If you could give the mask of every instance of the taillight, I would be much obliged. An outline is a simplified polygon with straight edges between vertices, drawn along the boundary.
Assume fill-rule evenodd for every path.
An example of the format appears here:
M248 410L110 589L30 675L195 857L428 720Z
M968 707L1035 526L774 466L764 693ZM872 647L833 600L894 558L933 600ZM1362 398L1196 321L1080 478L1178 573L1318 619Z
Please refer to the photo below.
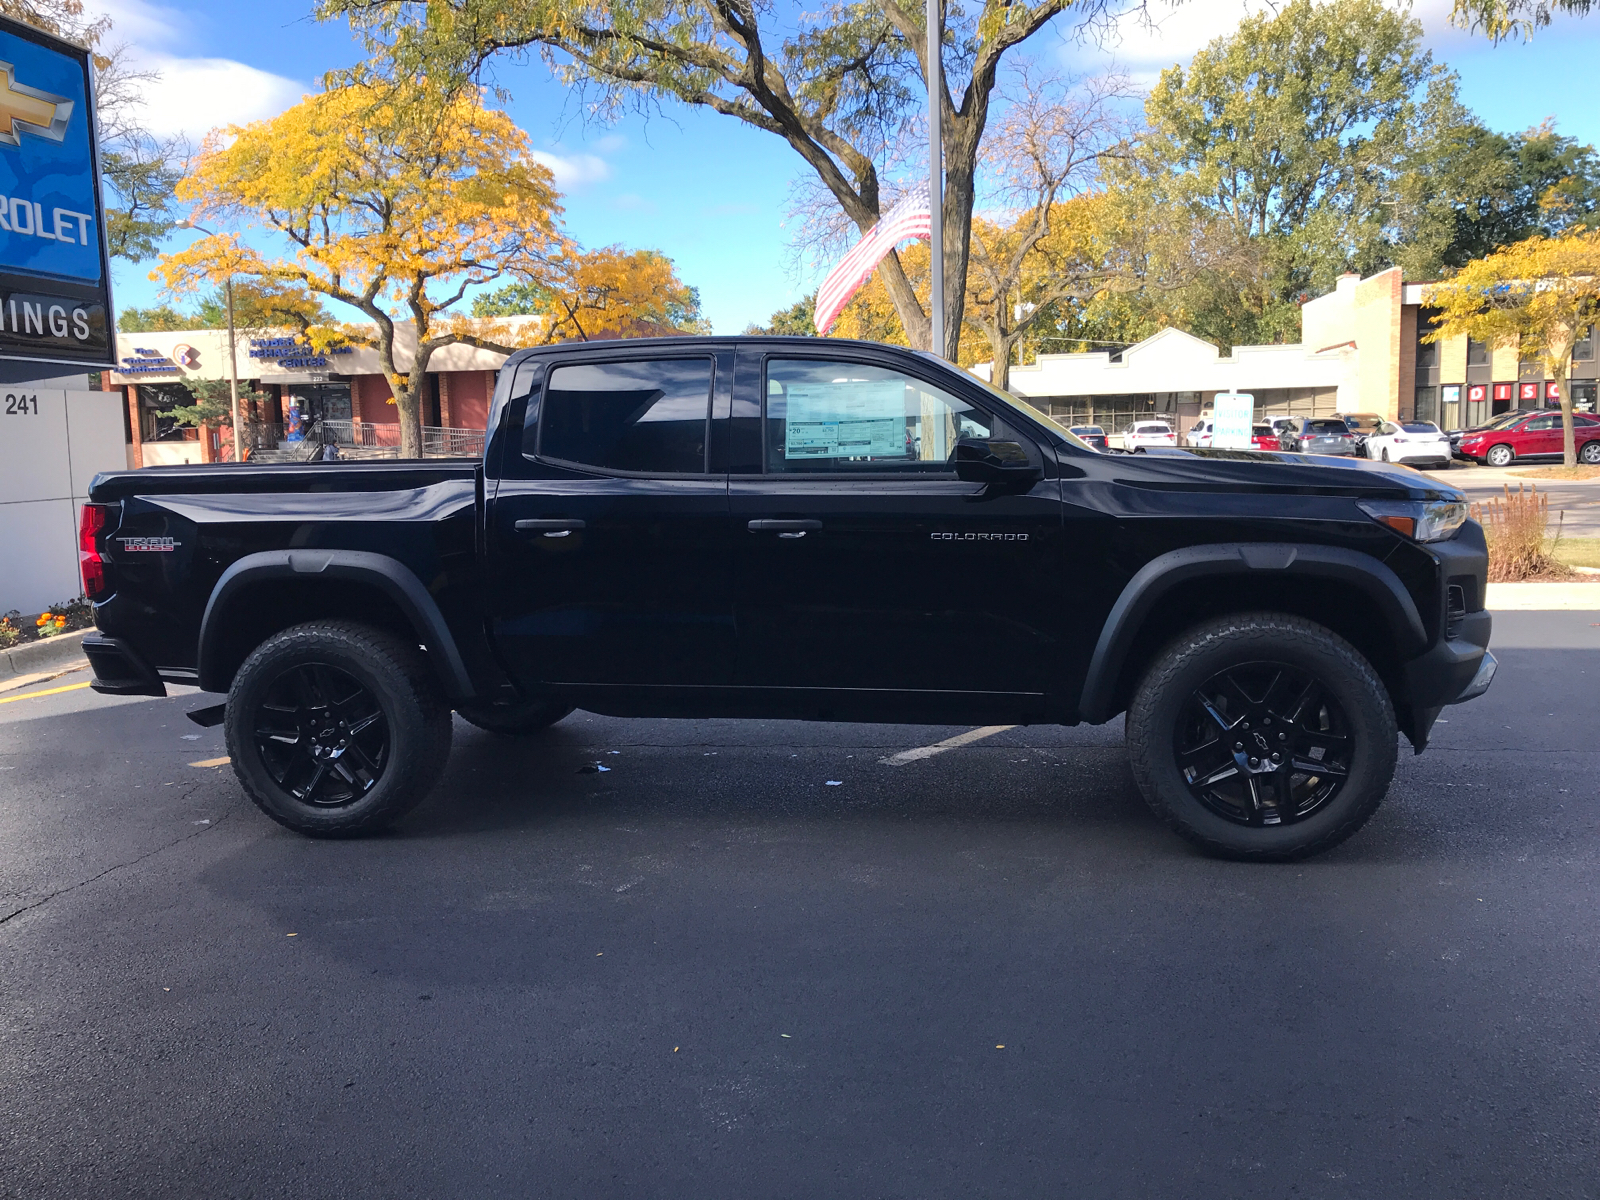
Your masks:
M80 546L79 550L80 568L86 597L92 601L101 597L106 590L105 565L100 552L99 537L107 526L109 505L85 503L80 510Z

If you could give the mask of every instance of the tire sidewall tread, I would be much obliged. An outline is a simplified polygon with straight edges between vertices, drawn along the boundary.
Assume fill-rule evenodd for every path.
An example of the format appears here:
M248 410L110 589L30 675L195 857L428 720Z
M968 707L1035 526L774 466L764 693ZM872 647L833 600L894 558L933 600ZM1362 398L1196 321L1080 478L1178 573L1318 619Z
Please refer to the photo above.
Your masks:
M1286 613L1241 613L1200 624L1175 638L1157 657L1138 686L1126 716L1126 737L1134 779L1150 808L1180 835L1215 856L1251 861L1294 861L1320 853L1352 836L1373 815L1388 789L1398 760L1398 727L1389 693L1366 658L1349 643L1315 622ZM1189 793L1172 754L1178 714L1196 687L1229 665L1275 658L1308 668L1337 696L1357 739L1350 778L1324 809L1297 823L1261 828L1238 825L1210 811Z
M230 688L225 723L226 742L236 777L250 799L272 819L297 832L316 837L350 837L373 833L393 823L423 800L442 774L451 742L450 710L420 650L386 631L352 621L325 620L293 626L268 638L245 659ZM253 715L262 693L285 670L310 662L325 663L349 674L370 690L383 709L389 732L389 757L379 781L368 795L346 806L324 809L303 803L284 792L268 772L254 741Z

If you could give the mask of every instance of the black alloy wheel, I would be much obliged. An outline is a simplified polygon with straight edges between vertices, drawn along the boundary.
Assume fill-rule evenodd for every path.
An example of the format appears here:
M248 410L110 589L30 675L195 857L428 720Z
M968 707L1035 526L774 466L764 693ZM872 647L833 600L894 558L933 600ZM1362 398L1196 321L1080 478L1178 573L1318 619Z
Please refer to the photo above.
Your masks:
M297 801L320 807L341 807L361 799L378 783L391 757L389 726L378 699L350 674L326 663L304 663L288 668L268 684L255 712L253 737L263 763L274 782Z
M429 664L414 639L352 621L320 619L274 633L248 655L231 684L224 723L227 745L235 774L247 795L270 818L297 832L316 837L355 837L385 828L418 804L443 774L451 741L450 709Z
M1312 816L1335 798L1348 778L1354 743L1349 722L1337 700L1308 670L1282 663L1257 662L1231 667L1214 675L1194 690L1179 713L1174 748L1176 761L1190 794L1210 811L1234 823L1256 827L1292 824Z

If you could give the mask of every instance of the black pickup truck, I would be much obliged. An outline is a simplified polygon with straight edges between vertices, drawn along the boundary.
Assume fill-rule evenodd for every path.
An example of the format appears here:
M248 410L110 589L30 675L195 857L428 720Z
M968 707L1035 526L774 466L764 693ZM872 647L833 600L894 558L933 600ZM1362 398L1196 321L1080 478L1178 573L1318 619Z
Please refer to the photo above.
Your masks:
M415 805L438 780L450 747L452 714L508 736L542 730L576 708L612 715L940 723L1103 723L1124 712L1133 773L1146 799L1176 830L1213 853L1252 859L1291 859L1326 849L1360 828L1385 795L1401 731L1420 753L1441 707L1480 695L1492 679L1484 538L1457 492L1407 468L1251 450L1100 454L1030 408L925 353L847 341L746 337L578 343L516 353L499 373L483 460L170 467L99 475L82 514L81 559L99 630L84 642L102 693L164 695L166 681L226 694L226 702L190 715L224 727L233 767L245 791L271 818L308 835L348 835L380 829Z

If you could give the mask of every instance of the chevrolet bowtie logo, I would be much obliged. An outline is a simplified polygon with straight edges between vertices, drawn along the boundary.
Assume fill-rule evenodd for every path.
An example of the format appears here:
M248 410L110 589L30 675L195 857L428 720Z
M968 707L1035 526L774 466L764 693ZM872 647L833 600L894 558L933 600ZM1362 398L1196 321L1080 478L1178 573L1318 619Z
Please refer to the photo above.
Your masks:
M56 142L63 142L73 107L72 100L16 82L13 64L0 62L0 81L5 85L0 91L0 144L20 147L20 134L25 132Z

